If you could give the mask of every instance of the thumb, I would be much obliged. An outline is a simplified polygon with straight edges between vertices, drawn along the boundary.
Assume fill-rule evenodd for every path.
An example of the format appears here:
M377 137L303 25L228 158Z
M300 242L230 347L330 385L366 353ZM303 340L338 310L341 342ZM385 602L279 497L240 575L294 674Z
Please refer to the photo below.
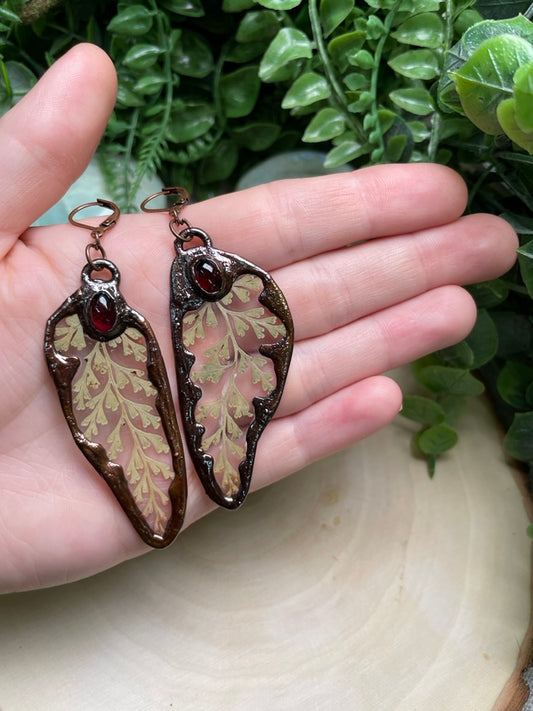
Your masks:
M116 75L112 62L106 54L94 45L80 44L69 51L50 68L31 91L14 107L0 119L0 193L3 197L0 212L0 258L9 251L20 234L36 219L58 200L84 170L95 151L113 107L116 95Z

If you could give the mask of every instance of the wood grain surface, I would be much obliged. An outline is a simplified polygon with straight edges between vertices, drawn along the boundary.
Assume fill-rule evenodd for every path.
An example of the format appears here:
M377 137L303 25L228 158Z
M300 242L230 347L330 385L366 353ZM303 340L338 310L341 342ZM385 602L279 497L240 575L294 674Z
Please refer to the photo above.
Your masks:
M435 479L428 479L424 463L411 456L408 422L401 419L369 439L250 497L239 512L217 511L183 533L168 551L155 552L90 579L62 587L0 598L0 711L72 711L252 710L475 711L503 710L518 688L520 669L530 652L525 644L530 622L531 545L526 535L528 508L515 473L503 459L500 430L485 400L473 401L462 423L460 445L439 462Z

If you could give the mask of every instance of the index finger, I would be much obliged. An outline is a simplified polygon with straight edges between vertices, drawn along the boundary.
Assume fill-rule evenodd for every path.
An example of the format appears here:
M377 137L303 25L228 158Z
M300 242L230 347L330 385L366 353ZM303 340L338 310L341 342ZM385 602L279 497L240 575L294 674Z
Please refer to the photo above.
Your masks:
M351 172L307 179L278 181L192 205L183 214L189 221L210 233L216 246L239 254L271 269L355 242L386 236L405 234L455 221L464 211L467 199L467 189L461 177L449 168L434 164L394 164L368 167Z

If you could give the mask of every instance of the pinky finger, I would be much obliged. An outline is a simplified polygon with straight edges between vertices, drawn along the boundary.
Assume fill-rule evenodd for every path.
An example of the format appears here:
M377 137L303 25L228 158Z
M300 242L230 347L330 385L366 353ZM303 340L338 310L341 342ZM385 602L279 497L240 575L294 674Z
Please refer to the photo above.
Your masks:
M314 462L349 446L389 424L400 411L402 394L398 385L390 378L383 376L373 376L358 382L335 393L296 414L274 420L265 431L259 447L253 484L254 490L268 485Z

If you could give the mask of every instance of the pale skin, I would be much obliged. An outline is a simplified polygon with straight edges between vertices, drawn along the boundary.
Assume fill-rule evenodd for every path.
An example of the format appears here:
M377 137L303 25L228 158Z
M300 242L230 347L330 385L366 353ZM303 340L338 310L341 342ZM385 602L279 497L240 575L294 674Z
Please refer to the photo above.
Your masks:
M296 345L284 397L277 414L259 443L252 489L263 487L384 427L397 415L402 401L398 384L380 373L464 338L472 327L476 313L472 299L460 285L492 279L512 266L518 241L506 222L490 215L463 215L467 193L461 178L445 167L422 165L379 166L340 175L275 183L188 206L186 219L210 233L217 247L236 252L270 271L286 295L295 323ZM88 233L68 225L28 229L29 225L57 200L86 167L99 141L115 101L116 77L109 57L92 45L79 45L54 65L27 97L0 120L0 211L1 388L0 417L0 591L5 592L55 585L86 577L147 551L108 489L75 446L67 429L43 355L42 341L46 319L79 284ZM121 289L131 306L146 315L158 336L175 392L168 318L169 271L174 251L166 215L124 215L103 240L108 255L121 268ZM189 498L185 526L194 522L212 509L189 465ZM87 195L87 201L107 196Z

